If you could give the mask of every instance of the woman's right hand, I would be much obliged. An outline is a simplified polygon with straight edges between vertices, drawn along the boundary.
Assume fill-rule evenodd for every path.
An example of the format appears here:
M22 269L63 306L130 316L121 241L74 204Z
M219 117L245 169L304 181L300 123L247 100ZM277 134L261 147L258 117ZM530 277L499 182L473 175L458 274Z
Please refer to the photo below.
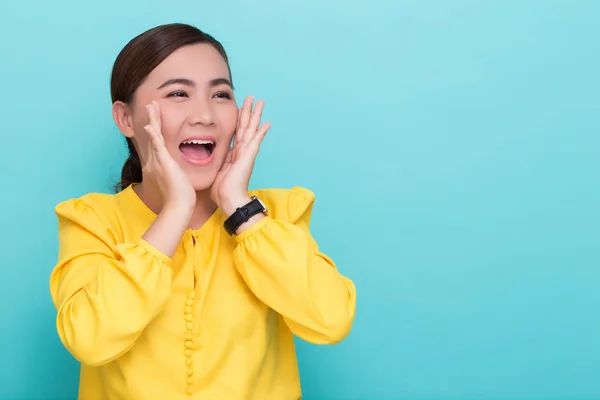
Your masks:
M163 202L163 207L183 209L192 212L196 202L196 193L188 178L180 167L167 150L161 128L160 105L154 101L146 106L149 116L149 124L144 127L148 133L150 138L149 145L143 161L142 169L144 173L144 177L150 178L160 190Z

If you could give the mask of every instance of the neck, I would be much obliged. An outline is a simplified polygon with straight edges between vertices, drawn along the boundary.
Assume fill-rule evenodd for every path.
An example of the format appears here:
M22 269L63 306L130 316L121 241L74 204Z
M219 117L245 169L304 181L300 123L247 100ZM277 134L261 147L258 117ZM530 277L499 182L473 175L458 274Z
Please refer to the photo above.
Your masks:
M211 198L209 189L196 192L196 204L188 225L188 229L197 229L203 226L206 222L217 209L217 205ZM156 214L160 213L163 206L163 202L158 189L148 182L143 182L134 186L134 190L143 202Z
M209 189L196 192L196 204L188 227L192 229L197 229L203 226L210 217L216 212L218 208L216 204L212 199L210 195L210 187Z

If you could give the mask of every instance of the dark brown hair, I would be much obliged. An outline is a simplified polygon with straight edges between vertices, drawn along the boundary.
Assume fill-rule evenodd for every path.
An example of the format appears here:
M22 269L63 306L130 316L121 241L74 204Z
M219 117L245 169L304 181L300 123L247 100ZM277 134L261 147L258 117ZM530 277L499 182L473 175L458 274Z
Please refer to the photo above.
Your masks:
M227 55L221 43L208 34L192 26L179 23L174 23L155 27L139 35L130 41L122 50L117 57L113 66L111 80L111 92L112 102L121 101L128 104L133 102L136 90L145 80L148 75L163 61L175 51L184 46L202 43L210 44L221 54L228 66L231 79L231 72ZM129 155L123 166L120 181L116 186L116 191L122 191L133 183L138 183L142 181L142 168L140 158L131 139L126 138Z

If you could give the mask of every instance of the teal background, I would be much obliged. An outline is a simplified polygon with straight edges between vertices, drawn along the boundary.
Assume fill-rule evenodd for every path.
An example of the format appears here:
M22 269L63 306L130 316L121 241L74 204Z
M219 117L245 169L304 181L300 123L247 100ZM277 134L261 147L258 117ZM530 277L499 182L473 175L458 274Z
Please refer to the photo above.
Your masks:
M2 266L0 284L0 399L75 399L78 382L78 366L59 343L54 325L55 312L49 296L48 278L56 260L57 236L53 207L60 201L92 191L107 192L116 180L125 155L124 141L112 123L108 76L115 57L129 39L154 25L177 21L194 24L219 38L230 54L238 99L250 93L266 100L265 118L274 124L262 148L252 186L307 186L318 194L312 229L323 250L336 260L342 272L354 279L358 289L358 312L354 330L344 343L330 348L298 344L305 399L316 399L520 399L600 399L600 181L597 174L600 166L600 1L558 1L376 0L361 2L307 0L291 3L271 0L230 2L109 0L100 2L24 0L0 3L0 76L1 154L0 239Z

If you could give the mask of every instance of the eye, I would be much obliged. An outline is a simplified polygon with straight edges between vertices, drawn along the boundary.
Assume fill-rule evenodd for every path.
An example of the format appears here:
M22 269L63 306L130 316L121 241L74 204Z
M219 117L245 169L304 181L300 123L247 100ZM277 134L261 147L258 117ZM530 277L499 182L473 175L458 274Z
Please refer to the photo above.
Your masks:
M221 99L231 99L232 97L230 93L226 92L217 92L213 97Z
M183 91L176 91L167 95L167 97L188 97L187 93Z

